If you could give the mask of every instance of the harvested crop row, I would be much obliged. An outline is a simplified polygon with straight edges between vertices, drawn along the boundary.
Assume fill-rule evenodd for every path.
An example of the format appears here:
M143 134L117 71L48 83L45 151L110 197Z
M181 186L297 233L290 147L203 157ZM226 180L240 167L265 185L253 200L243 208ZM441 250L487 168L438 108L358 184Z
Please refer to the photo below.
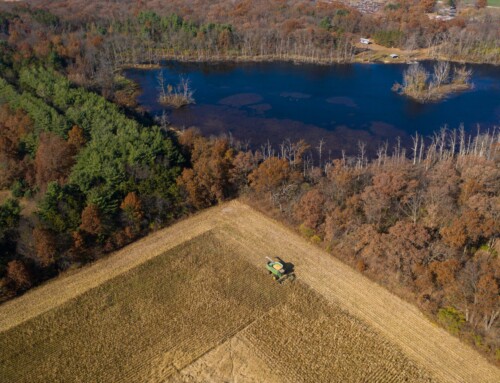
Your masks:
M303 282L326 299L329 303L340 306L353 316L360 319L376 330L387 340L401 349L406 356L420 367L428 371L437 381L462 383L467 382L495 383L500 381L500 370L489 363L477 352L428 320L416 307L404 301L328 254L270 218L264 216L248 206L235 200L226 206L224 216L226 222L220 224L217 234L240 246L242 255L256 266L262 263L262 255L277 256L295 264L298 279ZM259 244L259 255L254 251L256 242Z
M273 382L371 381L376 382L498 382L498 370L465 345L428 322L417 310L277 223L235 201L154 234L71 276L63 277L0 307L0 375L5 382L149 382L268 381L264 371L272 372ZM297 282L278 286L264 271L264 256L278 256L296 265ZM221 360L225 361L223 374L218 370ZM254 358L253 368L243 362ZM239 359L234 356L236 350L242 350Z
M172 383L218 382L259 383L263 382L270 383L280 383L288 381L282 377L277 376L272 366L268 366L265 360L257 354L260 353L244 337L238 334L221 345L200 358L171 378Z
M188 219L179 222L170 227L154 233L129 245L110 256L100 260L74 273L68 273L37 288L30 290L27 294L5 303L0 306L0 331L5 331L41 314L51 310L80 295L164 253L214 228L217 223L218 212L222 208L216 207L204 211Z
M120 382L163 381L172 373L188 364L227 339L269 309L273 293L278 287L262 273L238 257L232 256L232 249L219 241L209 232L82 295L66 304L0 334L0 374L4 382L58 382L79 381ZM249 283L242 279L243 275L247 276Z
M288 292L283 295L285 302L267 315L255 322L244 331L244 335L260 350L265 352L272 365L279 366L283 375L295 382L359 382L363 381L378 382L432 382L431 377L406 358L399 349L383 339L380 335L347 313L331 305L323 298L298 281L292 285L284 287Z

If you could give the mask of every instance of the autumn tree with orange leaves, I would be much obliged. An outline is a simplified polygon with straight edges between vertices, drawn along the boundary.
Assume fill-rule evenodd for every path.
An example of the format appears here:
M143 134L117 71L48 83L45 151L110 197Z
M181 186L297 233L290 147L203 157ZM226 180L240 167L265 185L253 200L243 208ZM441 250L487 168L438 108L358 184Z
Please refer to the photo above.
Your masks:
M80 229L89 234L97 236L104 233L104 228L102 220L101 213L98 207L94 204L89 204L84 208L82 212Z
M13 260L7 264L7 269L6 274L7 280L13 284L16 291L22 291L30 288L32 283L30 274L27 268L24 263L18 260Z
M40 227L36 227L33 231L33 235L35 243L35 251L37 260L41 266L45 268L52 266L56 262L57 250L57 242L54 234L47 230Z
M65 183L69 175L70 170L74 163L75 148L63 139L56 135L49 132L40 135L38 148L35 159L36 184L44 191L49 181L58 181L61 185Z
M194 139L192 146L191 157L192 167L184 169L178 180L178 185L186 192L188 203L197 209L209 206L227 199L235 192L235 187L232 181L234 175L232 172L235 153L233 149L229 146L229 141L224 138L220 138L212 140L207 140L200 137Z

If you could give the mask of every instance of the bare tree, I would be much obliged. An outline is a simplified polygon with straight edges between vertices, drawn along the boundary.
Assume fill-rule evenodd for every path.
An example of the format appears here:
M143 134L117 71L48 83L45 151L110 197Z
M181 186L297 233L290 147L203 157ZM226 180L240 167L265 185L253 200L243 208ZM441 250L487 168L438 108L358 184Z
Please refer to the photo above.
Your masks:
M322 155L323 147L325 143L325 141L324 139L320 139L319 143L316 149L317 149L319 157L319 166L322 167Z
M460 66L462 67L454 67L453 83L457 84L470 85L471 80L473 71L471 70L473 69L468 69L464 66Z
M358 151L359 149L358 156L357 167L359 168L363 168L365 164L366 154L366 143L361 141L358 141Z
M438 63L434 65L433 82L435 86L439 88L442 84L445 84L449 82L450 76L450 66L449 62L445 61L439 61Z
M422 207L424 202L424 197L422 191L418 190L408 198L406 200L400 207L404 214L410 218L413 224L416 224L421 214Z
M158 79L160 94L159 98L159 102L165 105L171 106L175 108L179 108L189 104L193 104L195 101L193 96L194 92L190 86L190 82L188 78L180 77L180 81L175 87L170 84L167 85L165 91L165 82L163 74L163 71L161 71L157 78Z
M157 76L158 88L159 93L160 91L160 99L164 99L166 96L167 95L166 90L166 85L165 81L164 74L163 70L160 70Z
M413 147L412 146L413 155L413 162L414 166L417 162L417 160L419 141L419 136L417 131L414 138L412 135Z

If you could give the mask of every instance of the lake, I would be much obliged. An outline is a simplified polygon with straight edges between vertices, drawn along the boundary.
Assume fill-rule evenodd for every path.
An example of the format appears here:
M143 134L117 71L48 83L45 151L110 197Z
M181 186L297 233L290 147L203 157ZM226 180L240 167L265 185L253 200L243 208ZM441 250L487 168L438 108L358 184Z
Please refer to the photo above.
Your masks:
M401 82L403 72L407 66L403 64L347 64L327 66L307 64L279 63L193 63L168 62L160 69L127 69L124 75L140 84L142 92L138 100L141 105L152 114L159 115L165 110L171 123L178 128L196 126L206 135L229 134L256 149L269 140L275 147L285 139L298 140L303 138L315 148L322 139L334 158L344 150L349 155L355 155L360 141L366 143L372 155L380 144L387 140L392 147L398 136L406 146L416 132L428 137L445 125L452 129L457 128L463 123L467 131L475 132L478 125L484 130L500 125L500 67L484 65L472 65L474 86L472 90L454 94L442 101L423 105L392 92L391 88L395 81ZM195 92L196 104L177 110L162 107L157 100L159 94L157 77L161 70L167 83L176 84L181 76L188 77Z

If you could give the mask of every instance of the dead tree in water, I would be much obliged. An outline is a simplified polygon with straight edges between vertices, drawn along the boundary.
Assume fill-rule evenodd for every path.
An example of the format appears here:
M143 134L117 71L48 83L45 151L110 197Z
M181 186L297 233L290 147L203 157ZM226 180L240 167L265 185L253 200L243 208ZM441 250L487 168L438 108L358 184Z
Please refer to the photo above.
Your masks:
M166 85L166 90L165 87L165 82L163 74L161 70L157 78L158 79L160 94L159 98L159 102L164 105L169 106L176 108L180 108L187 105L195 103L193 96L194 92L191 88L189 79L182 77L181 76L180 81L175 87L170 84Z
M317 149L319 157L319 166L321 169L322 165L322 153L325 142L325 140L324 139L320 139Z

